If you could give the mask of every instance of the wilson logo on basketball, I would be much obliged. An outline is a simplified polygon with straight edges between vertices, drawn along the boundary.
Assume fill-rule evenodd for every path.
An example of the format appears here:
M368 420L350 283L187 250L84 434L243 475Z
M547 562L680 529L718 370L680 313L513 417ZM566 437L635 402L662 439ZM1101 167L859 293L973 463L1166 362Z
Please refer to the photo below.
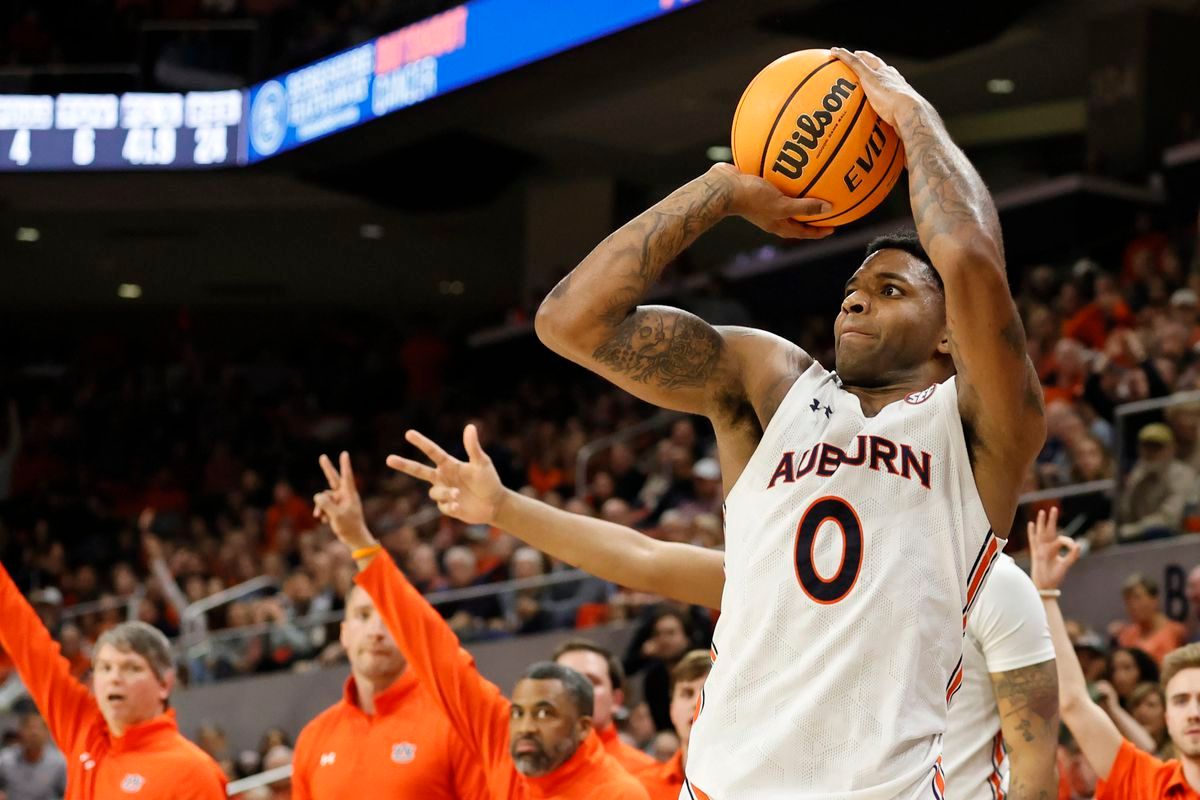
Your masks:
M779 173L790 179L795 179L801 176L809 162L809 152L816 150L834 118L834 114L842 109L845 102L859 86L845 78L840 78L830 88L829 92L822 98L821 108L809 114L801 114L795 121L796 130L791 133L789 141L785 141L775 160L772 171Z

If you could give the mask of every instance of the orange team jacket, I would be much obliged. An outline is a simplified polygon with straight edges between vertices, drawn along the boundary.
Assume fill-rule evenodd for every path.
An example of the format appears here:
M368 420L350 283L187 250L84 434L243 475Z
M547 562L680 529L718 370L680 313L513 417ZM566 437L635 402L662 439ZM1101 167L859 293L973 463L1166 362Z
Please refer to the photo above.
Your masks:
M432 692L462 739L486 772L491 797L500 800L650 800L646 790L606 752L599 738L593 733L564 764L547 776L533 778L520 775L511 759L508 744L511 705L496 686L482 677L469 653L460 647L457 637L441 617L411 585L386 553L379 554L355 579L370 595L408 662L408 667L425 691Z
M642 771L658 766L659 762L647 754L625 743L620 737L615 725L611 724L607 727L596 731L607 753L611 756L629 772L639 778Z
M655 762L653 766L638 773L637 777L647 789L652 800L678 800L684 781L684 767L682 750L677 750L675 754L665 762Z
M372 796L402 800L415 797L424 800L483 800L488 797L486 776L431 695L422 690L410 669L375 699L376 714L368 716L358 705L353 676L346 681L343 699L313 719L299 734L293 759L292 800L340 800L354 797L369 785Z
M1130 742L1126 740L1122 744L1107 778L1098 782L1095 796L1096 800L1200 800L1200 793L1189 786L1184 776L1182 766L1178 760L1162 761L1149 754L1139 750Z
M54 739L68 763L66 800L225 800L225 777L215 761L179 733L173 710L129 729L122 737L111 734L91 692L70 674L70 665L5 569L0 565L0 640L12 659L21 678L45 720Z

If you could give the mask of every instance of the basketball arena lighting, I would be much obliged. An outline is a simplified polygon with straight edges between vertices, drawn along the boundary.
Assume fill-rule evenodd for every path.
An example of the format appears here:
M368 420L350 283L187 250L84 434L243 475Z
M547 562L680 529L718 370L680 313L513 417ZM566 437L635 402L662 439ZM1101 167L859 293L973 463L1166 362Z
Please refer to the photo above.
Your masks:
M32 243L40 240L40 232L37 228L29 227L17 227L15 235L15 239L20 242Z
M131 300L139 299L142 295L142 286L132 283L121 283L117 289L117 296L122 299Z
M997 94L1012 94L1015 90L1015 84L1013 80L1001 78L987 80L987 89L990 93Z
M716 145L707 148L706 153L709 160L716 162L729 162L732 160L733 152L731 147L726 146Z

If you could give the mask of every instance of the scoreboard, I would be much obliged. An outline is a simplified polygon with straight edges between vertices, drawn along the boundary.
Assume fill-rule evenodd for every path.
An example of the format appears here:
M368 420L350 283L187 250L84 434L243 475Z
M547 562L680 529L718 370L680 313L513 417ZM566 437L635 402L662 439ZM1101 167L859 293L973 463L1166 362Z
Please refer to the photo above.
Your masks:
M564 51L696 3L702 0L474 0L246 89L168 93L0 95L0 172L210 168L246 165Z
M34 95L0 95L0 171L115 170L150 168L176 169L218 167L238 164L244 99L241 89L215 92Z

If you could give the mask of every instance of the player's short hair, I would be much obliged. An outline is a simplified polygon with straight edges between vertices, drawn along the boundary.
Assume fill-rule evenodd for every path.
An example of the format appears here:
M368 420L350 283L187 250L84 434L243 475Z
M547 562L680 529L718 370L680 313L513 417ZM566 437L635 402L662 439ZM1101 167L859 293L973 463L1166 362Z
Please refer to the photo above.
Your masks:
M1141 587L1150 597L1157 597L1159 594L1159 587L1156 581L1140 573L1135 573L1126 578L1122 585L1122 597L1125 598L1135 589Z
M670 672L669 695L673 696L676 685L681 682L688 682L707 677L712 667L712 661L709 653L703 650L692 650L685 654Z
M622 662L608 649L591 640L584 638L572 638L562 643L553 653L552 659L555 663L563 655L573 652L589 652L597 654L604 658L607 664L608 672L613 691L623 690L625 685L626 677Z
M592 716L594 712L594 693L592 685L582 674L566 666L549 661L542 661L530 665L520 679L541 680L557 680L562 684L580 716Z
M1187 669L1200 668L1200 643L1192 643L1174 650L1166 655L1162 664L1160 684L1165 693L1170 681L1180 672Z
M120 624L106 631L98 638L93 653L98 654L103 646L109 645L124 653L134 653L146 659L159 681L163 681L167 673L174 669L174 663L169 642L161 631L146 623L139 621L132 621Z
M915 233L905 230L898 230L875 238L868 244L864 256L864 260L881 250L888 249L902 250L915 258L925 265L932 279L939 289L944 292L944 283L938 271L933 267L931 259Z

